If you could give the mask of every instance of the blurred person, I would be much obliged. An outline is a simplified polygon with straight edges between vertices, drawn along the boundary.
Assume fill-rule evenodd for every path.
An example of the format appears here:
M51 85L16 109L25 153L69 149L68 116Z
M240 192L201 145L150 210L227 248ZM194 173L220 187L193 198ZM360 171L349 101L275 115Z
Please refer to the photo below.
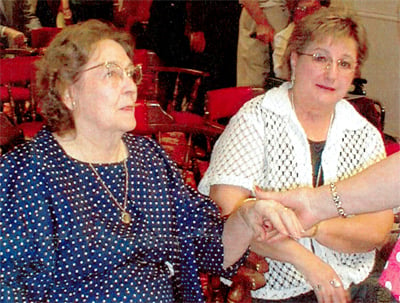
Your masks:
M150 16L147 30L147 34L149 41L149 46L159 57L166 66L171 66L189 68L201 69L202 63L201 57L206 45L204 30L205 25L204 20L206 3L203 1L152 1L150 9Z
M211 75L206 78L207 83L206 88L209 90L236 86L236 75L237 53L239 22L241 7L238 0L229 1L209 0L202 0L206 3L205 10L205 22L204 33L206 42L206 46L204 52L207 57L204 64L204 69Z
M83 23L66 27L54 38L38 63L37 85L45 126L34 139L2 156L0 160L0 302L201 302L203 298L199 277L199 271L232 275L248 254L248 247L252 238L266 239L268 230L273 226L283 233L298 237L301 231L301 226L292 211L273 201L260 201L248 203L227 219L221 218L219 210L213 202L184 184L174 163L154 140L127 133L136 127L135 112L137 85L141 77L140 68L132 63L132 42L128 34L97 20L91 20Z
M287 27L281 31L277 33L274 37L273 44L273 69L275 76L282 79L289 80L289 75L290 75L288 59L286 55L285 55L289 38L293 31L295 24L299 22L303 18L308 15L313 13L323 6L329 7L330 3L330 0L288 0L287 3L291 18L290 17L291 21Z
M34 11L40 22L43 27L57 27L57 15L59 11L61 0L31 0L31 2L34 8Z
M205 23L207 1L201 1L187 0L183 1L179 0L166 0L162 1L152 1L150 9L150 16L146 32L146 39L148 48L156 53L160 60L161 65L172 67L186 68L199 70L207 72L210 60L208 56L205 52L208 42L205 35L206 21ZM174 92L175 75L166 73L162 73L159 78L159 82L160 91L165 91L165 100L171 99ZM197 98L190 107L194 108L190 111L203 115L204 111L204 107L205 83L203 82L198 91ZM192 76L183 74L179 79L183 82L182 87L185 89L192 86L194 80ZM178 100L175 110L180 111L186 111L184 98L188 96L187 89ZM162 100L160 102L163 108L167 108L168 104Z
M286 5L287 0L240 0L242 7L239 23L239 32L237 52L237 86L243 86L264 87L268 73L272 67L270 65L270 45L273 40L274 34L285 28L288 24L289 16Z
M74 24L91 19L96 19L101 20L107 22L113 22L113 0L103 0L99 1L87 0L61 0L61 6L60 4L59 14L57 22L59 27L64 27L68 25Z
M303 186L318 186L343 179L385 158L385 150L381 135L376 128L357 112L344 98L351 84L357 69L361 68L367 54L367 44L365 30L353 12L331 8L322 8L303 19L296 25L289 42L290 60L293 81L285 83L246 103L230 121L227 127L214 146L209 167L199 186L200 192L209 195L221 208L223 215L228 215L254 194L253 187L257 185L267 191L281 191ZM269 244L252 242L251 247L253 251L268 258L269 270L265 275L266 286L252 293L254 302L347 302L349 288L353 297L357 295L359 283L368 277L374 266L375 249L383 244L392 226L393 211L383 211L344 218L336 218L321 222L307 230L305 237L297 241L287 237ZM371 302L376 302L378 287L372 287L367 294Z
M17 48L26 47L29 42L31 29L35 29L43 27L34 12L34 9L30 0L0 0L0 40L4 47Z
M130 0L114 0L113 24L120 28L124 28L127 32L131 33L135 39L136 48L140 48L144 49L148 48L146 37L146 33L149 17L150 19L150 7L152 3L152 0L138 0L134 1Z

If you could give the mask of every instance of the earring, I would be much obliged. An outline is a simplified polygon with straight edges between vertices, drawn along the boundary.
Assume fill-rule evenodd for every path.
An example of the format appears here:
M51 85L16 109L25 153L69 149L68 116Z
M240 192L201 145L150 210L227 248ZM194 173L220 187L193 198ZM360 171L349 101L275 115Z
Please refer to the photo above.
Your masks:
M69 93L67 91L65 94L65 99L69 101L71 101L71 110L73 111L75 109L76 105L76 103L74 99L73 101Z
M295 82L295 71L293 68L291 75L291 82L292 88L294 86Z

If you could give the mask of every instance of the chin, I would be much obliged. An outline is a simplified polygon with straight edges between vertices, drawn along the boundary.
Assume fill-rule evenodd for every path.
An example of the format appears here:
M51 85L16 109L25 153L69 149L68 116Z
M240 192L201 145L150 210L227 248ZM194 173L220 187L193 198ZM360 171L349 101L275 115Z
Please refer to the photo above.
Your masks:
M127 132L131 131L135 129L137 124L136 125L136 120L134 120L134 121L128 124L124 127L125 131L126 132Z

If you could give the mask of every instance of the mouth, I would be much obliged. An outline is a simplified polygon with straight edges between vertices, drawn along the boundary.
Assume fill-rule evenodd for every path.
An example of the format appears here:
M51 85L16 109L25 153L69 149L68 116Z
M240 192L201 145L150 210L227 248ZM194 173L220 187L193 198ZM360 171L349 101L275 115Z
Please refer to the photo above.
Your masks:
M135 105L129 105L121 107L121 109L119 110L133 112L135 108L136 107L137 107L136 103Z
M332 91L332 92L336 90L335 88L326 86L320 84L316 84L317 87L323 89L323 90Z

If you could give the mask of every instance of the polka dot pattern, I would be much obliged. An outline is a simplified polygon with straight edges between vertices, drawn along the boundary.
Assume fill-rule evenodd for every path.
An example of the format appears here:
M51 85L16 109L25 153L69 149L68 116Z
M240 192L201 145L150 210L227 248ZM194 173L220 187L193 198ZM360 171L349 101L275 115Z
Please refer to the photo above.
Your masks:
M127 163L129 174L128 209L133 221L128 225L122 223L120 209L116 207L87 164L70 158L63 151L50 132L45 129L38 134L37 138L0 159L0 246L0 301L44 302L173 302L175 297L181 302L199 302L203 301L198 272L211 271L217 274L222 274L223 250L221 239L222 225L218 210L213 202L184 185L174 164L157 144L151 140L126 134L124 140L130 152ZM122 163L94 165L104 181L118 201L123 201L125 175ZM232 273L239 266L239 262L231 269Z
M400 302L400 240L398 240L386 264L379 281L381 285L382 285L389 289L396 300Z

